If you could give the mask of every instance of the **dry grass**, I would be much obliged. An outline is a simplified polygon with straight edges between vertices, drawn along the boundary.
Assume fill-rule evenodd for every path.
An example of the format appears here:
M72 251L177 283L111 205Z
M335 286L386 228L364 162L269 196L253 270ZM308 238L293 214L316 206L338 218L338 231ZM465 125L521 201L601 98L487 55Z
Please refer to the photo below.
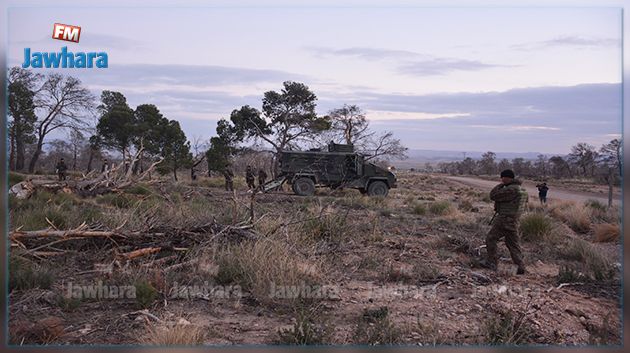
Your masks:
M199 345L203 344L204 336L204 331L198 326L187 324L176 324L174 325L169 325L153 327L149 327L147 333L141 342L142 344L167 346L176 345L182 345L186 346Z
M578 262L590 275L594 280L604 280L612 278L614 275L614 267L609 258L601 249L587 241L577 238L571 238L565 249L562 250L562 254L564 258Z
M437 201L430 203L428 208L430 212L431 213L437 215L444 216L442 215L447 215L454 211L454 209L450 202L443 200L445 201Z
M405 331L392 322L389 316L389 309L386 307L382 307L377 309L365 309L358 321L354 335L354 341L356 344L373 345L390 345L402 343L402 337Z
M244 243L218 252L215 260L219 267L216 280L220 283L238 283L244 290L248 291L261 302L267 304L276 304L280 302L285 302L291 306L299 302L299 298L274 298L270 296L272 289L281 286L295 286L315 284L321 280L321 267L315 261L308 261L296 251L291 249L287 245L275 240L267 239L252 243Z
M543 213L537 212L530 213L527 213L521 217L520 224L520 230L523 240L531 242L538 242L542 241L556 244L559 240L558 233L553 224L553 220Z
M578 204L574 202L559 202L551 204L549 211L552 216L564 222L577 233L587 233L591 228L591 213L589 208L583 205Z
M620 226L616 224L605 223L603 224L598 224L594 225L594 242L615 242L619 240L620 234Z

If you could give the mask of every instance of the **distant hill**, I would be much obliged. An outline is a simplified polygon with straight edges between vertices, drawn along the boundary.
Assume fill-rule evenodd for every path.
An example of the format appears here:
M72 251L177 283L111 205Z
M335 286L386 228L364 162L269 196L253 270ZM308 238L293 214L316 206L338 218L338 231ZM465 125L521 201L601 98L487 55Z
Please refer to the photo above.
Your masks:
M392 164L398 168L413 168L422 167L428 162L434 165L441 162L447 162L460 161L464 159L464 151L423 150L421 149L410 149L407 154L409 158L398 161L392 161ZM497 161L506 158L509 160L516 158L523 158L527 160L535 160L540 153L541 152L495 152ZM485 152L477 151L466 151L465 156L474 159L480 159ZM556 154L544 154L548 157Z

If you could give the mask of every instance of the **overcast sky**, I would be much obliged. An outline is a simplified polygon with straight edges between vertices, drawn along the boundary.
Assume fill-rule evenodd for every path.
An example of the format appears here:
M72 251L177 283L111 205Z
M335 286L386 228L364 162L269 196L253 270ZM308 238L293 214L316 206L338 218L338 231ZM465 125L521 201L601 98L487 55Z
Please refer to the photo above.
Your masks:
M167 118L179 120L188 137L213 135L217 120L246 103L260 109L263 92L280 89L284 80L305 82L319 97L317 110L320 115L345 103L362 106L376 130L392 130L409 148L472 151L567 153L571 145L581 141L599 145L621 135L621 10L616 8L387 8L228 8L198 7L176 8L14 8L9 8L8 64L21 65L25 46L35 51L58 51L67 44L69 51L106 51L109 56L109 69L67 69L63 72L77 76L98 96L103 89L121 91L133 106L144 103L156 104ZM82 26L81 41L77 44L50 39L54 22Z

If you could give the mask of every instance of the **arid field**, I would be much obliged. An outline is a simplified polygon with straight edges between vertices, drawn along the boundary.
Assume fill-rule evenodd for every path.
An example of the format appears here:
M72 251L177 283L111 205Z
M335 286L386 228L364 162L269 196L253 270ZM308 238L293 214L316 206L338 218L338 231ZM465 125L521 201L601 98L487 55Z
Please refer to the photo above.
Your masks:
M369 198L354 190L319 189L314 197L298 197L289 191L255 195L245 192L243 179L235 179L236 193L224 191L222 177L200 177L195 181L153 180L101 195L82 197L62 188L56 194L40 190L27 200L10 199L11 240L9 313L10 341L13 345L28 344L361 344L446 345L507 344L580 345L621 343L620 259L620 216L618 206L608 209L602 201L575 202L553 201L543 208L531 193L529 207L521 222L522 242L528 273L518 277L504 245L500 244L501 259L498 273L476 266L485 254L484 241L494 211L487 190L466 185L437 174L399 172L397 187L385 198Z

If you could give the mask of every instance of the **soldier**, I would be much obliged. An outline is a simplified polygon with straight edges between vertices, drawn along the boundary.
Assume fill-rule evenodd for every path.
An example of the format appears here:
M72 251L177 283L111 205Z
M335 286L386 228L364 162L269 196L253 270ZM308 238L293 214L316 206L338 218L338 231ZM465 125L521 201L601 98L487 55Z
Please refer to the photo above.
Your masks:
M109 171L109 163L107 159L105 158L103 158L102 162L101 173L108 173Z
M67 167L64 161L64 158L60 158L59 162L57 163L55 167L57 175L58 175L59 181L66 180L66 175Z
M233 185L233 179L234 175L232 171L229 166L230 165L225 165L227 166L223 169L223 173L225 180L225 187L226 191L232 191L234 190Z
M267 175L263 168L259 169L258 176L259 187L262 193L263 191L264 193L264 187L263 187L266 181Z
M497 242L503 237L505 237L505 242L513 262L517 265L517 274L522 275L526 272L519 243L519 233L518 235L519 218L528 199L527 192L520 186L521 182L515 179L515 173L508 169L501 172L501 177L502 183L494 187L490 193L491 200L495 201L495 217L493 225L486 238L487 260L482 262L480 266L496 270L498 262L497 253Z
M547 198L547 193L549 189L546 183L546 182L541 183L543 184L539 184L535 186L538 188L539 193L539 197L541 204L546 204Z
M255 185L255 178L254 173L252 167L248 165L246 168L246 174L245 176L247 185L250 190L254 190L256 188Z

